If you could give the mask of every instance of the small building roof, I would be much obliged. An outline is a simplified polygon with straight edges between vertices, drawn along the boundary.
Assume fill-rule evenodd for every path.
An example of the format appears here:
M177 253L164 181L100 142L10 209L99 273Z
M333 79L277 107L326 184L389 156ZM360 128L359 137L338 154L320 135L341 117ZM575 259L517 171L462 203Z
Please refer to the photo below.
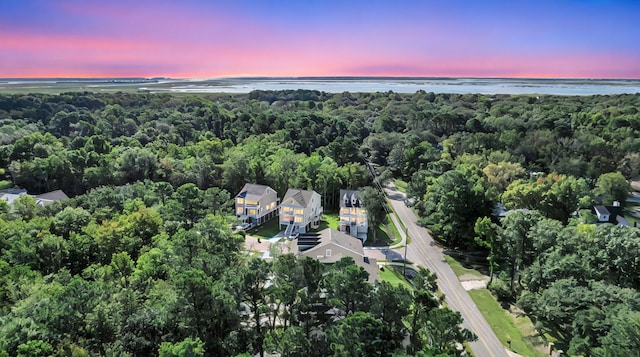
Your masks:
M16 188L10 188L6 189L0 190L0 195L5 194L20 195L28 193L26 189Z
M616 221L618 225L619 226L623 226L630 227L630 225L628 221L623 217L619 215L616 216Z
M604 206L600 205L599 206L595 206L594 209L598 215L610 215L610 213L608 209Z
M282 201L281 205L295 205L303 207L309 207L311 201L314 194L318 194L314 191L308 190L290 189L287 190L287 191Z
M53 191L41 194L34 197L36 199L38 199L50 201L60 201L69 199L69 197L61 190L56 190L54 191Z
M238 195L235 196L238 198L244 198L248 200L254 201L258 200L266 194L272 191L277 194L278 193L268 186L256 184L246 183Z

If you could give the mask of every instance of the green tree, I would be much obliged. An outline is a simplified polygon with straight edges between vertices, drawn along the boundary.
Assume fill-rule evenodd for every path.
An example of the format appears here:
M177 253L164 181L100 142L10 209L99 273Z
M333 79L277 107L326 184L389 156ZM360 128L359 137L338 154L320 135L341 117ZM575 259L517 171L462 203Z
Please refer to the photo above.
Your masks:
M327 338L334 356L384 356L382 347L384 336L384 329L383 322L367 312L360 311L346 317L342 320L328 329L327 334Z
M586 182L583 178L577 179L571 176L561 175L554 173L541 177L534 181L517 180L510 184L502 196L502 200L506 207L510 209L520 208L533 209L537 210L545 216L554 219L559 220L566 223L572 213L581 207L588 206L591 202L590 193Z
M477 218L474 228L476 234L475 241L478 246L489 249L489 253L487 259L489 266L489 273L490 277L488 285L491 285L494 275L495 270L498 266L498 260L500 257L500 248L499 234L497 233L498 227L496 224L492 223L490 217Z
M374 245L377 241L377 230L379 226L384 224L387 222L388 218L387 214L388 206L385 195L381 192L370 186L360 189L359 196L367 213L368 224L373 233L373 239Z
M525 174L525 169L518 163L502 161L497 163L490 162L484 167L483 172L487 176L488 180L496 189L497 193L502 193L511 182L521 177Z
M16 215L24 220L30 220L35 217L40 210L40 208L33 197L27 195L23 195L16 199L13 203L13 211Z
M41 340L31 340L18 346L17 355L19 357L49 357L54 353L54 349L52 345L45 341Z
M352 314L356 312L366 310L370 303L369 294L372 288L368 280L369 276L368 272L361 267L355 264L353 258L349 257L344 257L332 265L324 278L323 284L327 291L327 302L348 314Z
M265 308L269 275L271 271L269 263L260 258L251 258L248 263L247 269L243 272L241 290L242 301L247 304L252 314L253 320L250 322L253 327L253 336L252 341L253 353L259 353L261 357L265 354L263 346L264 338L263 320L262 318Z
M53 231L65 238L69 238L71 232L78 233L91 221L91 213L80 207L75 208L69 207L64 207L66 208L56 214L52 223Z
M603 202L607 204L611 204L615 201L617 201L622 205L624 205L631 189L630 185L625 177L619 172L612 172L603 174L598 179L593 193L597 196L602 196Z
M418 205L420 217L420 222L428 227L436 234L437 238L443 241L448 245L454 247L471 247L475 244L473 240L474 234L474 226L477 219L489 215L492 205L485 195L485 189L482 184L482 180L473 176L464 174L457 170L451 170L434 179L428 187L421 204Z
M409 291L401 285L395 287L386 281L375 284L374 288L371 294L371 306L370 310L371 314L382 322L383 329L382 342L380 345L380 355L384 356L394 351L401 349L402 343L406 333L406 328L404 324L403 319L409 314L411 302Z
M168 342L163 342L159 348L158 353L160 357L197 357L205 355L205 348L204 344L200 339L196 337L195 339L191 338L187 338L181 341L176 343Z

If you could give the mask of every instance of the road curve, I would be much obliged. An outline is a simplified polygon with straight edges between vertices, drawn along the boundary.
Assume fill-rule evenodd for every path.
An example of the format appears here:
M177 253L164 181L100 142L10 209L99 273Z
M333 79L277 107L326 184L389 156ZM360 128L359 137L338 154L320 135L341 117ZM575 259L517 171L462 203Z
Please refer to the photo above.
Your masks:
M441 248L436 245L426 229L417 225L417 218L411 209L404 204L404 194L397 191L394 186L384 188L392 205L399 218L407 228L411 241L407 251L407 259L430 270L437 275L439 288L445 295L445 299L449 307L453 310L459 311L464 319L463 326L478 335L478 340L469 344L476 357L495 356L508 356L506 349L501 343L473 301L465 290L452 270L445 260Z

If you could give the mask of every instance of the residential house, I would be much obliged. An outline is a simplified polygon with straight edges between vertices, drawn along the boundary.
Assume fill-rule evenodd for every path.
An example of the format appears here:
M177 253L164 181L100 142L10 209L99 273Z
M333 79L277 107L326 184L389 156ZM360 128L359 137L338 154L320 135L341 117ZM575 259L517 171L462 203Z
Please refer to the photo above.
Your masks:
M64 201L70 198L61 190L57 190L45 193L38 195L29 195L26 189L21 189L13 188L11 189L0 190L0 200L7 202L11 207L15 200L24 195L32 197L36 202L37 205L41 206L45 206L53 203L57 201Z
M364 243L367 239L368 224L367 213L359 197L359 192L356 190L340 190L340 199L339 226L340 232L342 232L358 238Z
M594 206L593 210L596 215L598 219L598 223L609 223L614 224L618 226L631 226L629 222L624 218L624 211L619 202L614 201L612 206L606 206L602 205Z
M255 226L260 225L274 217L278 214L278 206L279 200L277 196L277 192L268 186L264 185L252 184L247 183L235 197L235 211L236 215L243 223L247 223L251 226Z
M289 238L299 233L306 233L312 228L318 228L322 215L323 209L320 195L316 191L292 189L288 189L279 207L280 230L285 229L285 237Z
M347 256L353 258L356 264L366 270L369 274L369 281L372 282L379 280L378 268L376 259L365 256L362 241L350 235L328 228L319 232L302 234L298 235L295 239L291 241L291 250L295 255L309 257L326 264L332 264Z
M34 196L33 196L37 204L41 206L45 206L53 203L57 201L62 201L70 199L61 189L53 191Z
M10 188L12 189L8 189L0 190L0 200L2 200L6 202L9 206L12 206L14 201L20 197L24 195L27 195L27 191L28 190L24 189Z

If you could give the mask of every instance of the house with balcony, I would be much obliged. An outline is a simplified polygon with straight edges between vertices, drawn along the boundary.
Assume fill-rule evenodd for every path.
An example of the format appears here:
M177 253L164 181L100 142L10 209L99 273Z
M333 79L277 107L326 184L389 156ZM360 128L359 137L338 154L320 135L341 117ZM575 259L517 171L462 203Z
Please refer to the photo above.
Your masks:
M285 231L284 236L290 238L296 234L308 232L310 229L318 227L322 216L323 209L320 194L314 191L308 190L288 189L279 206L279 220L280 229Z
M367 239L368 224L367 213L359 197L359 191L355 190L340 190L339 231L360 239L364 243Z
M244 223L249 224L251 227L260 225L273 218L278 214L278 208L279 200L276 191L265 185L251 184L247 183L235 197L235 212L238 219Z

